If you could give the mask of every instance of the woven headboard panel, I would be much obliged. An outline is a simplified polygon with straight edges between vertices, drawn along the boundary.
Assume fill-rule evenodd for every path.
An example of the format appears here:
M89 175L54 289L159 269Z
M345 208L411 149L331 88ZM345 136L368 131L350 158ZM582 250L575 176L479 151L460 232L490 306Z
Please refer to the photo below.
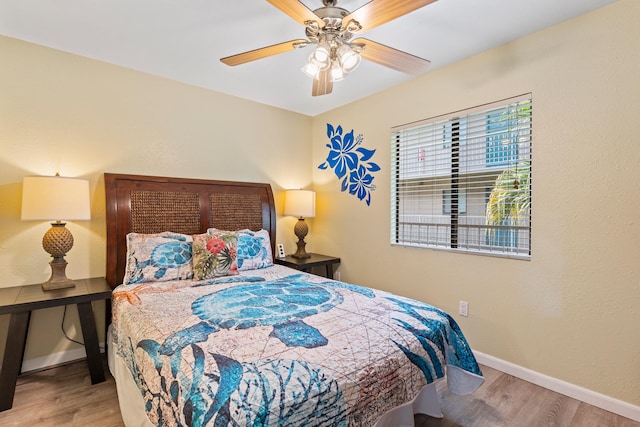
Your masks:
M235 230L247 228L255 231L262 229L269 230L273 252L275 244L275 209L273 195L270 185L265 183L253 183L114 174L105 173L106 208L107 218L107 255L106 278L112 288L121 283L124 276L126 257L126 235L131 232L144 233L155 233L169 231L186 234L194 234L203 233L211 227L227 230Z

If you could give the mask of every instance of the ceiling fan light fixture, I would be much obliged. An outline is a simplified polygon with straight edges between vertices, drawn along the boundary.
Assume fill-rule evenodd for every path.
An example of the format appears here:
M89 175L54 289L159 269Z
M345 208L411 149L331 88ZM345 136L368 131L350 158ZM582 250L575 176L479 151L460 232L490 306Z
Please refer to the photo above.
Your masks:
M273 5L292 18L305 26L306 40L297 39L257 49L220 59L225 65L233 66L287 52L293 49L317 45L301 70L313 78L312 96L326 95L332 92L333 82L338 81L357 68L362 58L401 72L416 75L422 72L429 64L427 60L364 38L352 38L363 29L368 31L387 22L405 15L432 3L437 0L368 0L353 12L337 6L339 0L322 0L323 6L312 11L306 4L311 0L267 0Z
M330 68L332 63L330 51L330 47L326 43L322 43L315 48L309 56L306 64L302 67L302 71L314 79L318 79L320 72Z
M341 67L343 71L347 74L355 70L359 64L361 59L359 54L346 44L342 44L337 50L336 55Z
M345 78L345 74L342 68L338 62L339 61L332 61L332 63L330 73L330 77L332 82L339 81Z
M322 69L326 69L331 65L330 52L330 47L324 44L320 44L312 53L309 58L309 62L314 62Z
M311 61L309 61L301 68L301 72L302 71L310 77L317 80L321 71L319 67Z

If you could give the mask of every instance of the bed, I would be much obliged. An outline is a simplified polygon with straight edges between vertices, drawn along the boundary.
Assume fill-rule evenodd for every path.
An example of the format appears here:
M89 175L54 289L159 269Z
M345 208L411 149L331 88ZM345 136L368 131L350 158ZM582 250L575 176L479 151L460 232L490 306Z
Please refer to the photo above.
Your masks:
M115 378L122 415L127 426L377 426L413 426L414 412L442 417L435 384L446 378L450 392L469 395L483 383L482 374L461 330L449 314L428 304L370 288L328 279L273 264L276 212L270 184L113 174L105 174L107 225L107 280L112 288L112 320L108 336L109 367Z

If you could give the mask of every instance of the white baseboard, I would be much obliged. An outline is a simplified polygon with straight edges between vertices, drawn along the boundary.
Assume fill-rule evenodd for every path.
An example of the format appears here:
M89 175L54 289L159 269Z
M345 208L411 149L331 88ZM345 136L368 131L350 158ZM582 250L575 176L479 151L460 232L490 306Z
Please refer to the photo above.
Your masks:
M640 421L640 407L593 391L540 373L480 352L474 351L476 358L479 363L524 380L561 394L565 395L583 402L636 421Z
M84 348L76 348L78 349L69 350L62 352L55 353L40 357L31 359L23 360L21 371L22 373L41 370L44 369L49 368L80 359L86 358L86 353ZM104 350L104 343L100 343L100 349L102 353Z
M540 373L474 350L474 355L479 363L553 391L636 421L640 421L640 407L593 391ZM79 348L23 361L22 372L26 372L44 369L87 357L84 348ZM104 351L104 344L100 343L101 351Z

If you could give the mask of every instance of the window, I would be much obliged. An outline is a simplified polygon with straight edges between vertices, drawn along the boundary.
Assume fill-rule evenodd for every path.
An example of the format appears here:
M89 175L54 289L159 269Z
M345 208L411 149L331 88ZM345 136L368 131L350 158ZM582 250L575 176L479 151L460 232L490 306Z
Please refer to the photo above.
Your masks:
M451 214L451 208L452 198L451 194L452 194L451 190L443 190L443 214ZM458 205L458 213L461 214L466 213L466 190L463 188L459 190L457 197Z
M391 220L391 244L413 246L528 259L531 254L531 195L532 103L531 94L522 96L398 127L392 129Z

